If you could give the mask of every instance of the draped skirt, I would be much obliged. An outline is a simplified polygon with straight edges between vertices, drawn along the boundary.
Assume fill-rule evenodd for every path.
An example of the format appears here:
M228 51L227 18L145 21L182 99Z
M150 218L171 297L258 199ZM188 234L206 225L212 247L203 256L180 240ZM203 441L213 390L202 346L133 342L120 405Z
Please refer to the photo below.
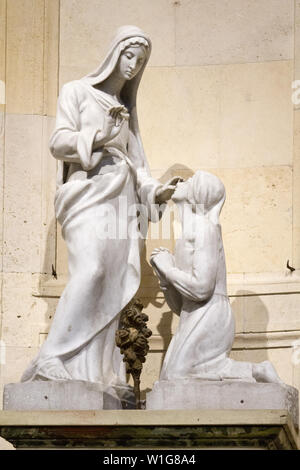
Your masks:
M228 297L224 295L215 294L206 302L198 303L185 299L180 317L178 328L167 351L159 380L169 380L189 378L194 378L206 380L239 380L255 382L252 373L252 365L248 362L241 362L228 358L233 344L235 332L234 320Z
M103 165L103 171L89 179L69 181L58 188L55 200L56 216L62 227L62 233L67 245L68 251L69 280L58 304L49 334L38 355L22 376L23 381L33 380L38 377L39 368L45 369L53 358L58 358L73 379L90 381L113 385L121 385L125 383L125 369L119 349L115 345L115 332L118 327L120 312L134 296L140 284L140 257L141 241L139 234L136 213L133 208L137 201L133 175L126 161L114 157L108 165Z

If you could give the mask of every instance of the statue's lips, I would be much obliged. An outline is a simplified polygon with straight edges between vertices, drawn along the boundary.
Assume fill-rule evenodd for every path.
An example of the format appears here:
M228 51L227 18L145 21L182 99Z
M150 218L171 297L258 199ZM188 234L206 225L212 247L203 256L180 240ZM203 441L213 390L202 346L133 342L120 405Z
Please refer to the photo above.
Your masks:
M133 72L131 71L126 71L125 74L130 78L132 78L133 74Z

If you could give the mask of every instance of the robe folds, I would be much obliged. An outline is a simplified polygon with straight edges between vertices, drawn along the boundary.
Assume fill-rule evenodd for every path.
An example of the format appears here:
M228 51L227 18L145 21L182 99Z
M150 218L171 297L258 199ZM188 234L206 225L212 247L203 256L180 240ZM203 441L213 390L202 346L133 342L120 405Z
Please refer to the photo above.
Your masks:
M119 134L100 149L92 150L96 132L101 131L110 106L120 106L112 97L81 80L77 80L64 86L59 97L56 128L50 142L51 153L59 160L60 167L55 202L56 216L62 228L62 233L68 247L69 280L59 302L50 332L37 357L25 372L21 380L27 381L39 378L39 372L43 369L43 378L47 378L45 371L56 357L61 361L72 379L100 382L109 385L125 385L125 369L119 349L115 345L115 332L118 327L120 312L134 296L140 285L140 253L144 243L140 236L135 205L141 204L148 219L157 221L162 213L155 203L156 190L163 185L150 176L146 161L128 153L128 148L134 148L136 138L130 130L130 116L125 113Z
M224 252L220 225L215 225L205 220L207 238L203 238L203 245L199 243L196 248L192 248L182 239L178 240L175 249L175 266L168 271L167 280L181 296L182 300L179 325L172 339L166 354L160 376L160 380L196 379L209 380L241 380L249 382L255 382L251 363L236 361L228 357L234 341L235 331L235 322L227 293L225 256ZM209 255L204 263L201 254L205 250Z

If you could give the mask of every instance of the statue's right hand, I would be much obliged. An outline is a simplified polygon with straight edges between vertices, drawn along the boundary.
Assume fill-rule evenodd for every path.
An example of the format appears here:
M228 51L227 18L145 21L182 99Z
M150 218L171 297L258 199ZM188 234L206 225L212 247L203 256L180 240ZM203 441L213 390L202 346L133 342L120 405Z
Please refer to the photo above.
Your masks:
M122 127L124 120L129 117L126 108L121 105L119 106L114 106L109 109L106 116L104 121L103 134L111 140L118 135Z
M121 105L120 106L116 106L109 108L105 116L103 123L102 129L98 131L95 137L94 144L97 147L103 145L107 142L113 140L119 133L122 127L124 120L129 118L126 108Z

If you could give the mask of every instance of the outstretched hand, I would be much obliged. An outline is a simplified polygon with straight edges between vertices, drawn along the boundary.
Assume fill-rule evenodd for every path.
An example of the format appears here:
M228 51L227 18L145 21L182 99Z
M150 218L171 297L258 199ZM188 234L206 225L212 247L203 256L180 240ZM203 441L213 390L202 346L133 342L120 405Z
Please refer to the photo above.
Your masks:
M162 187L157 190L156 197L156 203L160 204L164 203L170 199L175 191L177 184L177 183L185 181L181 177L177 176L174 176L176 177L173 177L165 183Z

